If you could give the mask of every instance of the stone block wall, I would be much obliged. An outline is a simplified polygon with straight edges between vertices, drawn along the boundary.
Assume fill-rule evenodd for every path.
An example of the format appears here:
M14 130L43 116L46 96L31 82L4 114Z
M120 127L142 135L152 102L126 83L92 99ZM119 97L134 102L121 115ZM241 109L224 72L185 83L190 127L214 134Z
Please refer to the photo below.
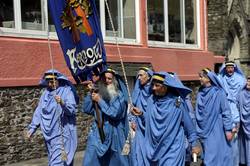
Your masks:
M245 74L248 75L250 74L249 64L250 66L250 37L249 32L250 34L249 25L249 7L250 3L249 0L241 0L243 1L235 0L207 0L208 4L207 3L208 11L208 47L209 51L213 52L217 55L221 55L223 56L228 55L229 60L235 60L235 62L239 63ZM238 38L235 41L235 35Z
M208 3L207 8L208 6L208 49L218 55L224 55L224 47L226 34L228 30L227 11L227 0L219 0L221 1L215 0L209 0Z

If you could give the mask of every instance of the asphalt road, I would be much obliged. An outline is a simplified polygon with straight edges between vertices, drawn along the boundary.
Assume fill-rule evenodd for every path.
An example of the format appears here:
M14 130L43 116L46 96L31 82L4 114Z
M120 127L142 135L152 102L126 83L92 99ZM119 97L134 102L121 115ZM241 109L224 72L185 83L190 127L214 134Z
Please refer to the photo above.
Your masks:
M48 157L43 157L45 158L34 159L20 162L12 164L7 164L4 166L46 166L48 165L47 158ZM80 151L76 153L74 159L74 166L82 166L82 162L84 151Z

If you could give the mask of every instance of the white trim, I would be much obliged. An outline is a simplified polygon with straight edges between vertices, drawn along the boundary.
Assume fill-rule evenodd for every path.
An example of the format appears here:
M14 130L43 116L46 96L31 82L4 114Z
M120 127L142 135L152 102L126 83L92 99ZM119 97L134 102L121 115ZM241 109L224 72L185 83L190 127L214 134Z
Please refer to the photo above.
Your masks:
M28 30L24 30L20 32L16 32L14 29L10 30L9 28L0 28L0 36L13 37L31 38L38 39L47 39L47 32L43 31L36 31ZM49 32L49 38L54 40L58 40L58 38L55 32Z
M148 46L151 47L167 48L172 48L187 49L195 49L200 50L200 47L198 45L192 44L175 43L171 42L172 43L168 43L166 44L165 42L155 41L148 41Z
M136 39L132 39L122 38L117 38L119 44L133 44L131 45L136 44L141 44L137 42ZM104 42L106 43L110 43L115 44L116 42L115 38L113 37L106 37Z
M140 18L140 12L139 11L141 10L136 10L140 8L138 7L140 7L139 0L135 0L135 22L136 26L135 24L136 28L136 43L140 43L141 41L141 37L140 26L141 28L140 20L141 16Z
M102 30L103 39L107 38L106 37L106 30L105 32L106 28L105 19L106 18L105 11L106 5L105 4L105 0L101 0L99 1L100 9L100 15L98 16L100 16L99 20L100 18L101 32Z
M14 0L14 7L15 21L15 28L17 32L21 32L20 31L22 27L21 16L21 4L20 0Z
M47 0L41 0L41 8L42 12L41 10L42 14L42 22L44 25L44 29L47 33L49 31L49 27L48 16L48 7Z
M180 0L180 18L181 32L181 43L187 44L186 43L186 34L185 36L186 32L185 27L186 22L185 17L185 0Z
M118 9L118 18L120 18L118 21L118 31L119 33L117 33L118 37L120 33L121 37L122 38L124 38L124 21L123 23L124 19L124 15L123 10L124 12L123 7L123 0L118 0L118 6L117 4L118 8L117 11ZM120 29L120 32L119 31Z
M164 8L163 10L164 12L164 23L165 29L164 27L165 31L165 42L168 43L169 41L169 31L168 16L168 0L164 0L163 4Z
M197 29L196 27L197 31L197 44L200 49L201 45L201 35L200 28L201 30L200 17L201 19L200 14L200 10L201 12L200 7L200 1L198 0L196 0L196 14L197 18L196 16L197 22ZM204 19L204 27L206 28L206 19ZM203 11L207 10L206 9L206 5L208 4L205 4L204 7ZM206 29L204 31L205 35L203 36L206 37ZM206 15L203 16L206 17Z

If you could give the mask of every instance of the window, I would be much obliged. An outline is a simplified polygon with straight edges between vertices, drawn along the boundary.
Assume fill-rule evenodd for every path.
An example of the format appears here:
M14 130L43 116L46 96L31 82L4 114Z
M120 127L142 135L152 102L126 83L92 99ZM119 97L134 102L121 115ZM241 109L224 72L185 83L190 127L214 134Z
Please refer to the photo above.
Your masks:
M182 45L198 46L198 40L199 42L198 35L198 23L197 23L199 19L197 14L198 4L198 0L148 0L147 3L148 27L148 37L149 43L153 44L155 43L165 45L179 45L184 46Z
M56 31L53 21L51 17L50 11L48 9L48 27L49 25L48 29L49 27L49 32L56 32Z
M137 0L107 0L107 1L110 11L116 35L120 38L124 39L133 40L139 39L138 34L138 25L139 27L138 18L139 13L137 13L135 9L139 6L139 1ZM108 11L106 5L105 0L99 2L101 7L100 9L100 13L101 19L100 17L102 27L104 38L109 39L114 36L112 26L110 20Z
M0 27L11 28L15 28L14 13L14 7L13 0L1 0L0 3Z
M148 38L149 40L160 41L164 41L165 39L164 26L165 22L164 17L164 5L162 0L149 0L148 3Z
M55 27L51 18L50 13L47 7L48 0L0 0L0 26L3 33L7 35L24 36L42 38L47 38L47 27L52 38L57 38L55 31ZM139 39L139 21L138 19L139 11L134 10L139 7L139 0L107 0L114 25L115 29L115 32L118 36L118 40L127 42L131 41L132 43L139 42L137 39ZM110 21L107 9L105 3L106 0L95 0L97 9L99 11L100 21L102 31L104 38L104 40L113 42L114 40L113 30Z
M37 30L45 30L44 22L42 22L42 18L41 1L39 0L21 0L21 13L22 29Z
M47 38L47 27L49 28L50 34L49 32L50 37L55 38L57 38L56 35L54 26L50 18L48 18L48 13L47 0L1 0L0 5L0 26L2 34L2 35L11 36L29 37L38 38Z
M195 9L196 4L196 0L185 0L185 40L187 44L197 44L197 12Z

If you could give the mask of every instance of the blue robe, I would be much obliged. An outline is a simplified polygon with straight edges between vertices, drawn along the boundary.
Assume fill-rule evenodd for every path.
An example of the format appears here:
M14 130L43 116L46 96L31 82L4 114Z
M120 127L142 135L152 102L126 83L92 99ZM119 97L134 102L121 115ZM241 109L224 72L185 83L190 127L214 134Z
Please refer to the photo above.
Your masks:
M190 133L188 133L189 131L188 129L184 128L185 140L186 155L185 160L188 163L190 163L192 158L192 142L189 141L188 137ZM196 124L195 115L195 114L191 101L190 95L187 95L184 99L186 106L188 112L190 117L191 118L194 125ZM181 81L176 73L172 73L172 75L179 84L183 84L182 83Z
M212 86L208 87L204 87L200 88L197 95L196 108L195 107L196 115L196 119L197 123L196 126L199 138L200 138L203 150L204 159L204 164L207 166L232 166L232 150L230 144L226 139L225 132L231 132L232 128L232 122L230 108L226 96L225 92L217 78L215 74L209 71L208 76L211 80Z
M94 105L91 98L91 95L89 94L84 98L83 111L88 114L94 116L94 121L92 124L88 137L87 146L84 157L83 162L83 166L116 166L121 165L125 166L128 165L128 156L121 155L122 149L125 143L128 133L127 107L127 102L125 97L123 93L119 90L119 95L111 99L109 103L107 103L102 99L97 103L100 114L100 116L103 121L103 128L105 135L105 139L103 143L101 141L97 125L97 119Z
M135 136L132 141L131 153L131 157L132 163L130 164L136 166L139 165L143 165L143 159L145 154L143 152L144 143L145 131L145 121L144 116L138 116L133 118L136 124L136 129ZM147 101L151 94L150 89L150 82L149 82L143 86L141 86L139 80L137 80L133 92L132 97L133 105L141 110L143 113L144 114L146 113Z
M145 147L146 157L143 165L153 165L155 164L161 166L170 165L179 166L183 166L185 163L185 144L184 127L188 134L188 139L192 144L192 146L196 146L197 140L195 128L187 110L186 104L181 98L171 94L169 94L162 98L151 96L148 101L148 106L146 114L146 120L145 141L144 145ZM179 106L176 104L179 103Z
M225 70L225 66L224 64L220 70L220 74L219 77L222 81L225 91L226 89L227 97L230 106L232 117L233 123L233 127L239 126L240 120L240 116L239 111L237 107L237 97L239 94L240 90L244 87L246 80L243 73L240 68L236 65L235 64L234 71L235 71L233 75L231 76L227 75L226 71ZM238 139L237 134L236 136L231 142L233 150L233 158L234 166L238 166L239 162L239 154Z
M239 103L240 104L238 104L240 112L241 121L241 125L239 137L240 151L240 163L245 164L247 164L247 166L250 166L250 91L245 88L240 92L238 99Z
M186 130L188 134L187 136L189 141L192 145L192 147L196 146L197 141L197 137L196 132L191 119L189 115L187 105L183 99L192 91L186 87L177 79L169 74L165 72L154 73L157 74L164 75L165 79L164 78L163 84L176 91L175 93L168 92L164 97L158 97L152 94L148 100L148 103L144 117L145 119L145 141L143 150L146 156L143 159L143 165L147 166L152 165L156 165L163 166L168 165L183 166L185 163L185 141L184 130Z
M33 116L32 121L28 127L29 133L34 134L37 128L40 126L45 142L48 154L48 160L49 158L48 164L49 166L64 165L73 165L73 161L74 155L76 151L77 145L77 137L76 120L76 116L77 98L72 89L71 84L67 83L70 82L62 75L58 76L59 86L56 90L50 91L46 89L43 93L41 97L38 105L35 111ZM61 160L62 140L63 135L64 147L67 154L67 161L65 162ZM57 103L55 99L55 95L59 95L65 103L64 107ZM63 130L62 134L60 125L61 124ZM42 81L44 84L45 82L43 79Z
M219 77L221 80L225 90L226 90L228 100L230 105L231 111L232 116L234 125L235 125L240 122L240 118L239 111L237 108L237 97L241 89L245 86L246 80L243 73L237 65L235 67L235 71L233 75L231 76L227 75L225 70L225 66L224 64L220 70L220 73Z
M188 131L184 130L185 138L185 143L186 153L186 157L185 161L190 163L191 161L192 163L192 148L191 144L188 140L188 133L189 135ZM187 110L189 114L190 118L191 118L194 125L195 127L196 122L194 109L192 105L190 96L189 95L185 98L185 102L187 106Z

